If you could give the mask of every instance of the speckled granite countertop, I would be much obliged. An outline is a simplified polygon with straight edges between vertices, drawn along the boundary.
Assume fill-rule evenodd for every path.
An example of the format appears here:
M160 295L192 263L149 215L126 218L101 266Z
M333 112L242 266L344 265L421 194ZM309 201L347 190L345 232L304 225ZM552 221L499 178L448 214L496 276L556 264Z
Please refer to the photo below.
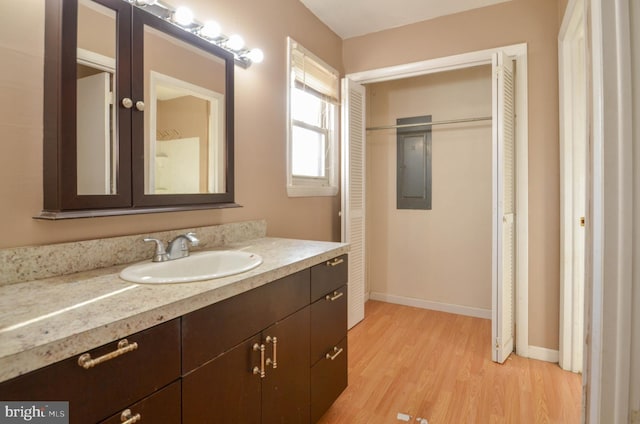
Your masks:
M261 255L264 261L259 267L241 274L208 281L178 284L152 285L129 283L119 278L118 274L127 265L121 265L57 277L0 286L0 382L83 352L185 314L333 258L348 251L347 244L338 243L272 238L260 238L228 245L223 248L244 250Z

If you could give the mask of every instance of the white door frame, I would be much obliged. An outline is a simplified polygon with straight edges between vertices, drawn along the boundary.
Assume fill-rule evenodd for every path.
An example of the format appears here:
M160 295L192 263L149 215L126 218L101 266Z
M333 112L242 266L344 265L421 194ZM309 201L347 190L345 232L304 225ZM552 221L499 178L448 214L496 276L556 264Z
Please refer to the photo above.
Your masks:
M636 0L589 0L587 4L587 34L590 56L590 123L589 204L587 220L588 236L587 253L586 297L588 306L584 382L585 423L630 423L633 415L640 415L638 399L630 399L630 394L638 395L631 380L631 372L637 372L637 357L632 356L632 340L638 341L633 332L632 318L639 305L633 303L633 283L638 281L636 264L633 259L639 247L637 225L639 220L633 204L638 205L637 183L633 175L640 167L636 146L638 133L632 117L639 112L634 107L634 94L631 89L639 78L632 73L632 59L639 53L632 51L630 6ZM638 24L638 11L632 8L635 13L631 17Z
M528 121L527 68L527 45L523 43L429 60L347 74L345 77L361 84L372 83L405 78L465 68L492 63L492 55L501 50L516 61L516 114L518 118L516 126L516 174L517 188L516 209L517 213L516 220L516 317L516 353L521 356L529 357L528 328Z
M560 207L561 243L560 278L560 317L559 364L563 369L575 372L581 372L583 363L584 330L584 260L585 256L584 243L584 229L579 226L579 217L585 217L585 193L586 154L587 116L586 96L585 27L584 0L570 0L565 13L558 39L559 65L560 135L560 168L561 182Z

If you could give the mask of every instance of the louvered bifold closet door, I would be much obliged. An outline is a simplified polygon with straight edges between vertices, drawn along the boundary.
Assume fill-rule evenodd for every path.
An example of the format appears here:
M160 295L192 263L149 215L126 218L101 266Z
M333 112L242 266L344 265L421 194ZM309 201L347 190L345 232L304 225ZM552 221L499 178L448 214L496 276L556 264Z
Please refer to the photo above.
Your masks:
M515 247L515 117L514 67L513 61L501 52L493 56L493 112L494 196L494 223L496 231L494 231L493 268L494 279L493 290L492 361L503 363L514 349Z
M348 327L351 328L364 318L365 282L365 90L363 86L343 78L342 86L342 242L350 243L348 275Z

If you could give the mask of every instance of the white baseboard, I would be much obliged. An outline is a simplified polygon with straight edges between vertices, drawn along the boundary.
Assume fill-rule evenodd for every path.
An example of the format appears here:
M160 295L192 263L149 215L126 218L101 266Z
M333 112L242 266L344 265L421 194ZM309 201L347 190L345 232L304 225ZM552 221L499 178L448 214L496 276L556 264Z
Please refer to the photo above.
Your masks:
M491 310L430 301L376 292L370 292L366 294L366 300L373 300L427 309L486 319L492 319ZM542 347L528 345L524 350L525 354L518 352L519 355L533 359L554 363L559 363L559 351Z
M535 346L528 345L528 358L535 359L548 362L557 363L559 362L559 351L551 349Z
M369 299L408 306L451 313L468 316L486 319L491 319L491 310L451 304L429 301L421 299L399 296L376 292L369 292Z

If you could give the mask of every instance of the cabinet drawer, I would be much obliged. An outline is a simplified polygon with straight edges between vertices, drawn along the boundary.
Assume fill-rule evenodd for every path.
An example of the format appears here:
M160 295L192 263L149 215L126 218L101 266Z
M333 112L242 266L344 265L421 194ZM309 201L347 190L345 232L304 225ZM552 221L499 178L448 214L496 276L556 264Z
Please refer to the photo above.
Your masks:
M209 306L185 315L182 320L183 374L212 359L277 321L308 305L310 296L310 271L307 269Z
M347 283L348 279L348 260L347 255L342 255L333 259L317 265L311 268L311 302L316 301L330 292L338 288Z
M176 319L127 337L129 344L137 343L138 348L86 369L79 365L79 355L35 371L0 384L0 400L69 401L70 423L86 424L98 422L141 399L145 396L177 379L180 374L180 320ZM118 350L117 341L87 352L93 360Z
M316 363L311 370L311 423L317 422L333 403L347 386L347 337L325 354L329 356Z
M119 412L100 424L121 424L130 418L132 422L148 423L181 424L181 398L180 381L178 380L150 396L128 407L124 410ZM136 415L139 415L139 420L135 421Z
M326 352L334 346L346 336L347 332L347 285L343 286L327 294L322 298L313 303L311 307L311 364L315 364L319 360L325 357Z

